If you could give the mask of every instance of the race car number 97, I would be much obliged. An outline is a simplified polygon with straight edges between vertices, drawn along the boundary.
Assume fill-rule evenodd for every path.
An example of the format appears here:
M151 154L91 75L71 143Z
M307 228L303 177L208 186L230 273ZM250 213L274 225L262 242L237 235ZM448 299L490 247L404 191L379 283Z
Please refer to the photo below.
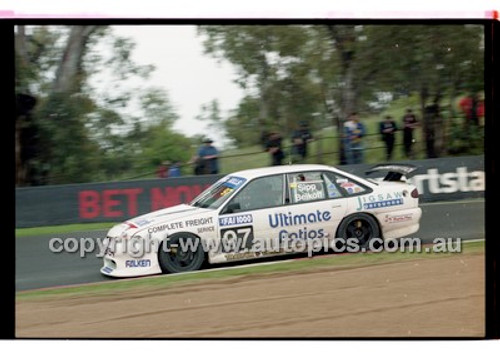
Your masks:
M223 248L225 252L238 252L242 250L251 248L254 239L253 228L252 226L246 226L244 227L240 227L224 229L221 230L221 239Z

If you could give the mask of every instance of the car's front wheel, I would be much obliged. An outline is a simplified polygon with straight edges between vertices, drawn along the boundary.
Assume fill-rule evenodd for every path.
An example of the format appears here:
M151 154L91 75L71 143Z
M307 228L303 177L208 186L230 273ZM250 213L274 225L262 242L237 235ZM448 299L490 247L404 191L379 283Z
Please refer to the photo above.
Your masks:
M158 258L161 269L165 273L175 273L198 270L202 265L205 259L205 254L199 238L194 235L186 233L179 233L181 234L176 234L163 241L158 250Z
M336 237L337 241L337 248L347 250L348 246L357 245L357 249L366 249L377 240L378 242L382 242L382 239L379 226L376 220L371 215L361 214L354 214L347 217L342 221L337 231Z

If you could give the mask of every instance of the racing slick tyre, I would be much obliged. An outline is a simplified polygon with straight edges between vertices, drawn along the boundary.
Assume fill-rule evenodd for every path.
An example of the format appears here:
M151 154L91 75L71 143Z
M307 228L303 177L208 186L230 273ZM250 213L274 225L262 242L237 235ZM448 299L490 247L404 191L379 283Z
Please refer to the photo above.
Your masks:
M205 259L205 253L199 238L192 234L184 233L180 233L174 235L163 241L160 245L158 252L158 260L161 268L164 273L175 273L198 270L202 265Z
M357 245L357 250L367 250L370 244L376 247L379 247L383 241L377 221L369 215L360 213L358 214L354 214L347 217L342 221L337 231L335 244L336 246L336 251L339 250L346 251L352 245Z

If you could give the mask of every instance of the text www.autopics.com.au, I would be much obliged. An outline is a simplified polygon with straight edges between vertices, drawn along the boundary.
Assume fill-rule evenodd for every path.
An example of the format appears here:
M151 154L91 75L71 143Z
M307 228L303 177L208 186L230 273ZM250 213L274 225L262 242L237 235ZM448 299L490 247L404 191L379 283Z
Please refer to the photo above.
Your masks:
M223 239L210 239L206 240L195 237L183 238L162 242L156 239L150 239L137 237L129 239L115 238L96 239L92 238L56 238L49 239L49 250L54 253L68 253L77 254L83 258L93 254L100 259L105 256L126 255L136 258L141 258L148 253L155 253L161 250L168 253L180 250L185 253L190 252L195 253L201 247L204 252L221 253L259 253L263 254L298 253L307 253L309 257L321 252L332 251L336 253L364 253L368 252L375 253L383 252L392 253L398 252L409 253L462 253L462 239L450 237L435 237L431 243L424 243L418 238L407 238L383 240L379 238L373 238L366 242L353 238L344 239L336 238L332 240L327 238L317 239L254 239L250 240L242 238Z

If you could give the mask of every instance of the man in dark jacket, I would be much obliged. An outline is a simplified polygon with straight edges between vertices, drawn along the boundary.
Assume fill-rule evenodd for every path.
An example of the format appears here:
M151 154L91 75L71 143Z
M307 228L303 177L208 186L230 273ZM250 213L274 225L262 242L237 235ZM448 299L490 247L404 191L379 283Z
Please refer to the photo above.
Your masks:
M271 163L273 166L276 165L282 165L282 162L285 156L281 145L282 139L280 134L276 132L272 132L269 136L268 140L266 144L266 151L268 151L271 155Z
M414 142L413 132L418 125L418 122L415 115L411 109L407 109L407 113L403 116L403 137L404 151L407 158L413 158L412 146Z
M294 162L303 162L307 156L307 144L313 139L312 135L309 130L306 122L302 121L299 125L299 129L297 129L293 132L292 139L292 153Z
M392 159L392 154L394 146L395 138L395 134L397 130L397 126L395 122L391 116L386 116L384 121L380 122L380 133L384 142L386 146L386 160L389 161Z

